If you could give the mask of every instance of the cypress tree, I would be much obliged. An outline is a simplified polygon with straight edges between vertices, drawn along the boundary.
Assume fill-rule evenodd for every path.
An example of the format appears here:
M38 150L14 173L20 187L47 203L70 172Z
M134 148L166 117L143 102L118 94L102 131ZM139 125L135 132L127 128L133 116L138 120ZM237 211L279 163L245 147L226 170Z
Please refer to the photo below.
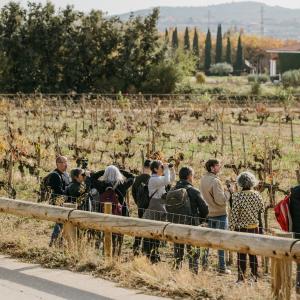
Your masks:
M211 33L209 29L206 36L205 45L205 61L204 65L205 69L205 72L208 73L211 65L211 47L212 49L211 40Z
M169 33L167 27L165 30L165 43L168 44L169 44Z
M226 56L226 61L227 63L232 65L232 56L231 41L229 35L227 38Z
M243 69L244 65L243 48L242 44L241 33L238 40L237 53L235 67L235 72L239 75L240 75Z
M222 39L222 28L220 23L218 26L216 42L216 53L215 62L217 63L221 63L222 61L222 54L223 50Z
M190 48L190 45L189 31L188 27L186 27L184 37L184 50L190 50L191 46Z
M196 57L199 58L200 54L199 47L199 41L197 29L195 28L194 32L193 45L193 52Z
M178 39L178 37L177 26L173 32L172 37L172 47L175 49L177 49L179 44Z

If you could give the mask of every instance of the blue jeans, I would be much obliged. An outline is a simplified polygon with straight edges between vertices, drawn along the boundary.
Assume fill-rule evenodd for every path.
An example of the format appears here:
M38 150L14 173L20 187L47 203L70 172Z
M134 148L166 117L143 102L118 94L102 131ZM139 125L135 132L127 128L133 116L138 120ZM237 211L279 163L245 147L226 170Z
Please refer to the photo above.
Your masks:
M228 229L228 222L226 214L221 216L213 217L209 217L208 220L208 226L209 228L218 229L224 229L222 230ZM218 250L218 269L221 270L221 271L226 269L225 256L225 251L223 250ZM202 265L207 268L208 264L209 249L207 248L208 249L204 249L204 254L202 258Z
M51 237L50 245L52 245L52 243L56 241L60 234L62 230L63 224L57 223L56 223L53 230Z

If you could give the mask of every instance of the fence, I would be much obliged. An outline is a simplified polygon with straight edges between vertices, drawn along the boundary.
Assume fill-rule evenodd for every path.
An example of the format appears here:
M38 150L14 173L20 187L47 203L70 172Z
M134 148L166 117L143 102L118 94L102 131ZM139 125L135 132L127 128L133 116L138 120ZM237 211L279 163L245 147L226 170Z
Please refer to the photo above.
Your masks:
M181 244L186 244L199 247L204 247L227 250L237 252L252 254L271 258L272 262L272 291L275 299L290 299L291 295L291 266L293 261L300 264L300 240L288 238L268 236L212 229L201 227L175 224L164 222L117 216L108 214L112 208L106 205L105 210L106 214L102 214L76 210L73 208L52 206L17 200L2 197L0 200L0 212L12 214L19 216L28 217L60 223L64 223L65 229L65 236L71 246L76 243L76 227L84 229L92 229L105 232L105 244L106 256L111 257L111 233L121 234L161 240Z

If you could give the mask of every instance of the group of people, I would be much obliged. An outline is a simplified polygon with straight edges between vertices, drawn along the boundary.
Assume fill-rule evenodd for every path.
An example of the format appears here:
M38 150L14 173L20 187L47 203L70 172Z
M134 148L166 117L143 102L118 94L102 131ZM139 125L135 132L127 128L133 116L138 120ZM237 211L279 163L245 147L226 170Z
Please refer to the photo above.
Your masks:
M59 156L56 160L56 169L50 173L49 184L52 191L52 199L60 195L70 200L77 199L88 193L102 195L110 190L117 196L113 199L120 205L120 209L114 212L123 216L129 216L128 204L126 200L126 195L130 187L132 187L132 195L138 209L138 218L167 221L195 226L199 225L222 230L229 229L235 231L257 234L262 233L264 209L263 199L259 192L254 189L258 183L254 175L250 172L243 172L237 177L236 184L227 183L225 189L219 177L221 166L219 161L212 158L205 163L206 173L202 176L199 190L194 185L194 170L190 167L183 167L178 171L179 178L176 183L176 173L173 165L157 160L145 160L141 175L136 176L128 172L121 170L112 165L101 171L90 174L84 170L76 168L70 171L71 179L67 172L67 157ZM146 238L135 237L133 245L134 256L142 253L147 256L152 263L160 262L159 250L162 245L159 240ZM186 248L190 270L197 274L199 266L200 249L186 245L174 243L174 260L176 269L181 268ZM238 282L243 282L245 278L247 262L247 254L237 253ZM170 214L169 195L180 190L183 196L182 205L178 206L175 215L173 210ZM232 272L227 268L224 250L218 250L218 271L223 274L229 274ZM258 273L258 264L256 255L249 255L251 274L252 280L257 281ZM121 254L122 236L113 235L113 254ZM57 240L62 228L62 224L56 224L51 237L50 246ZM209 265L209 249L204 249L201 263L203 269L207 269ZM294 190L295 200L293 205L299 206L295 216L299 220L300 188ZM148 202L142 201L141 191L146 191ZM95 210L101 212L101 201ZM294 226L299 226L298 220Z

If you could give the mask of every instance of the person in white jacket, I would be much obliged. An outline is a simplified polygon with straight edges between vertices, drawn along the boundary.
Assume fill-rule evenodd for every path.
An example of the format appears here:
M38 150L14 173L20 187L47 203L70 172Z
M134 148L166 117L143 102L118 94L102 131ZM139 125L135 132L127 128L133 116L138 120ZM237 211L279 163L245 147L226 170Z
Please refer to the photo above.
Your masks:
M149 196L150 200L149 206L146 210L143 216L144 219L148 219L161 221L165 221L166 217L166 210L164 202L162 197L166 192L166 186L170 184L175 181L175 169L167 164L163 164L160 160L153 160L150 166L152 173L148 183ZM143 244L143 253L149 258L152 263L155 263L160 261L159 249L160 241L153 239L144 239Z

